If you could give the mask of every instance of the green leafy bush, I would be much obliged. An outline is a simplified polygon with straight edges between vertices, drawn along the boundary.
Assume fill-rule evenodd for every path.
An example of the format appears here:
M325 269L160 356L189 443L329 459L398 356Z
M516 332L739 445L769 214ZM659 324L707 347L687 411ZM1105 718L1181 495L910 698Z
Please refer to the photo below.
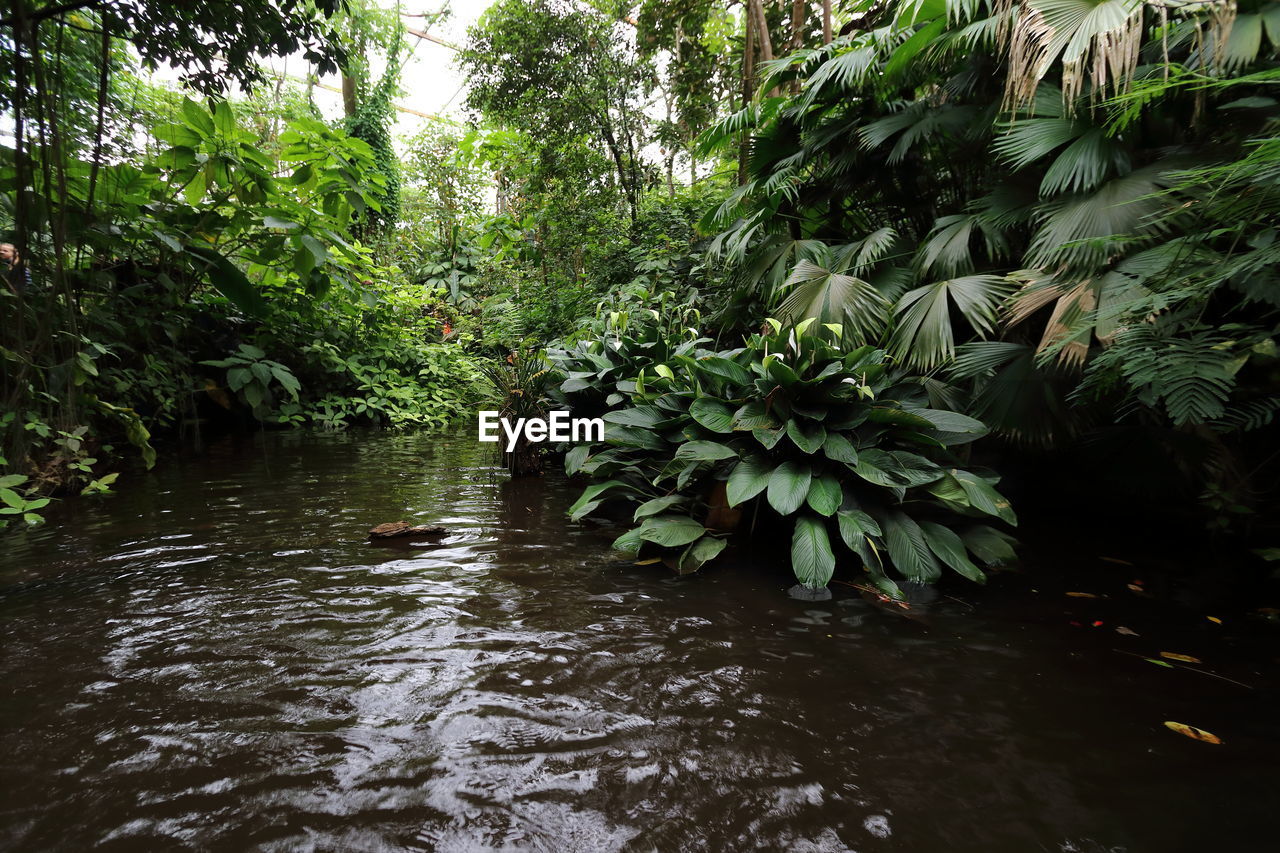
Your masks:
M728 507L771 514L791 528L791 564L798 580L809 588L825 587L835 570L837 542L858 556L874 585L888 595L901 595L888 569L912 581L935 582L945 566L978 583L986 579L977 563L998 564L1013 559L1011 536L979 521L986 518L1017 524L1009 502L995 489L996 477L964 468L955 450L987 433L981 422L956 412L930 408L921 382L892 369L883 350L868 346L847 350L838 345L838 326L813 328L813 320L788 328L771 319L769 333L753 335L742 348L715 352L680 345L666 361L643 368L629 381L613 382L610 393L625 398L625 406L607 412L605 444L573 448L565 460L568 473L586 473L603 481L589 487L569 511L578 520L616 497L635 502L634 527L618 539L614 547L635 553L646 547L679 548L678 570L694 571L724 549L726 533L707 518L721 488ZM586 385L613 381L608 368L593 376L572 375L561 386L567 393Z

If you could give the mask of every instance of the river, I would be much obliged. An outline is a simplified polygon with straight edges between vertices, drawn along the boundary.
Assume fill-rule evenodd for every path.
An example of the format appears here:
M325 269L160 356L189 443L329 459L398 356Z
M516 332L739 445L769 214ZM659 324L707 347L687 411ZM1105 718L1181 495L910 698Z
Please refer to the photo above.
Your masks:
M840 584L829 603L789 599L786 570L748 554L689 578L625 561L607 548L617 529L568 523L564 512L577 490L560 476L512 482L471 435L296 432L224 440L120 481L119 494L60 505L46 526L0 539L0 849L35 850L847 851L1166 851L1274 849L1279 734L1276 694L1169 670L1111 651L1112 639L1079 645L1080 630L992 591L941 597L907 615L877 606ZM379 548L366 543L368 527L397 520L446 525L451 534L434 548ZM1181 720L1222 734L1222 746L1199 743L1163 728L1163 720Z

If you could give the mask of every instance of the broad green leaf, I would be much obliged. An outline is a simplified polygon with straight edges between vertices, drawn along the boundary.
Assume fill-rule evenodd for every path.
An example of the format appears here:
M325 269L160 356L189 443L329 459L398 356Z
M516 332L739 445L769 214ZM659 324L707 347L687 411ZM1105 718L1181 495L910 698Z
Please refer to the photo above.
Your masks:
M811 480L811 473L807 465L802 466L795 462L788 461L779 466L771 472L767 489L767 500L776 511L785 516L795 512L806 500Z
M865 480L874 484L889 487L904 485L906 476L897 460L887 452L874 448L865 449L859 453L858 460L854 467L855 472Z
M985 480L970 472L952 468L950 473L961 486L973 507L983 512L997 517L1011 525L1017 525L1016 516L1007 499L998 492Z
M678 573L685 574L695 571L717 556L726 546L726 540L710 536L703 536L698 539L682 554L678 564Z
M902 512L891 512L883 518L885 545L895 568L911 581L932 583L940 577L941 569L928 546L920 528L914 520Z
M768 485L772 467L764 458L754 454L741 459L730 475L726 487L727 500L730 507L735 507L761 493Z
M648 429L611 424L606 424L605 433L605 439L608 443L654 451L664 451L668 449L668 444L659 435Z
M603 493L616 488L627 485L619 480L610 480L602 483L593 484L587 487L582 494L569 509L570 520L576 521L587 515L603 501L596 499Z
M644 539L666 547L672 547L684 545L694 541L706 533L704 526L685 515L667 515L647 518L639 529L639 536Z
M278 229L293 230L301 227L299 223L276 216L268 215L263 218L263 223L265 227Z
M748 385L751 381L751 376L746 369L734 362L722 357L714 356L701 359L697 362L699 370L718 378L739 385Z
M9 507L18 510L22 510L26 504L25 500L12 490L7 488L0 488L0 500Z
M213 123L220 135L229 137L234 136L236 129L236 123L233 109L229 101L222 100L214 102L212 110Z
M257 288L245 275L242 271L214 249L201 246L187 246L188 253L204 262L210 283L232 303L247 315L260 319L266 316L267 306Z
M638 528L627 531L615 539L611 547L616 550L634 554L638 552L642 546L644 540L640 537Z
M752 433L759 442L767 449L772 450L778 443L786 432L782 429L753 429Z
M706 397L701 397L694 400L690 406L689 413L694 420L711 431L719 433L728 433L733 431L733 409L723 402L717 399Z
M272 366L271 373L283 388L296 400L301 387L300 383L290 371L282 366Z
M874 423L883 423L910 427L914 429L921 429L928 430L933 428L933 423L922 416L900 409L891 407L877 406L870 409L868 413L868 420Z
M1005 565L1013 563L1017 558L1013 547L1014 541L1013 537L986 525L979 525L965 530L961 537L969 551L987 565Z
M315 267L323 266L328 261L328 253L327 249L318 239L308 234L303 234L300 239L303 245L311 254Z
M261 362L252 362L249 366L251 372L254 378L265 387L270 383L272 376L270 368L265 364Z
M729 458L736 456L736 452L730 448L720 443L709 441L691 441L683 444L676 450L675 459L679 460L712 461Z
M818 589L826 586L834 572L835 560L825 526L822 520L806 515L802 515L796 519L792 542L791 555L792 567L796 577L805 588Z
M182 190L184 198L190 206L198 206L204 198L207 188L207 181L204 171L198 171Z
M898 470L903 479L903 485L910 486L918 486L933 482L941 478L945 473L941 467L929 460L918 455L902 451L890 451L891 456L898 462Z
M834 514L843 501L843 493L838 479L830 474L824 474L811 480L806 499L808 506L820 515L825 517L829 517Z
M791 418L786 425L786 433L796 447L806 454L812 454L822 447L827 436L826 431L820 423L806 422L801 422Z
M566 475L571 476L575 475L579 470L587 459L591 449L591 445L583 444L574 447L567 452L565 458L565 471Z
M910 409L911 413L918 415L931 422L936 430L941 433L938 437L946 446L957 445L973 441L987 434L989 430L982 422L970 417L951 411L928 409Z
M882 537L882 531L878 523L869 515L859 510L841 508L837 514L838 524L842 539L851 550L857 551L865 538L871 536Z
M0 488L10 488L26 481L27 477L21 474L13 474L11 475L0 476Z
M232 391L239 391L246 387L253 379L252 372L246 367L237 367L229 370L227 379L228 385Z
M663 421L668 419L668 416L655 407L648 405L612 411L603 414L602 419L607 423L651 429Z
M633 516L633 521L638 522L644 518L664 512L673 507L688 500L682 495L676 494L661 497L647 501L637 508Z
M941 478L927 485L926 490L948 505L953 510L962 511L970 507L969 498L958 482L948 473Z
M777 421L766 410L764 402L759 400L753 400L740 408L733 414L733 429L743 431L761 429L773 429L778 426Z
M844 463L855 467L858 460L858 455L851 442L842 434L832 432L827 434L822 447L824 455L831 460Z
M215 125L208 111L189 98L184 98L181 108L184 118L189 126L205 136L209 136L214 133Z
M987 579L985 573L970 561L964 544L960 537L952 530L936 522L922 521L920 527L931 550L940 560L968 579L980 583L985 583Z

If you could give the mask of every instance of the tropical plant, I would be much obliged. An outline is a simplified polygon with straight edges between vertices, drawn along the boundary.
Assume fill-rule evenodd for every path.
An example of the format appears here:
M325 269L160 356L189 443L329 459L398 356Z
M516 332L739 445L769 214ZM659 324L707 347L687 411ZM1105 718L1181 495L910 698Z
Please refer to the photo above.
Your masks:
M722 551L733 510L768 513L790 530L792 571L806 588L825 587L837 566L831 534L859 559L871 582L886 595L901 596L889 569L912 581L937 581L944 565L979 583L986 577L971 556L990 565L1013 558L1009 536L985 524L963 522L968 517L1017 522L1008 502L995 490L996 476L965 469L956 450L987 432L980 422L955 412L930 408L921 382L893 368L884 351L870 346L846 348L839 344L839 325L815 326L812 319L790 327L770 319L768 333L752 335L741 349L681 352L635 376L624 406L606 413L606 445L578 446L566 456L566 470L604 480L589 487L569 511L578 520L616 497L636 503L633 528L614 542L617 548L635 553L649 547L682 549L674 562L681 572L695 570Z
M536 352L512 352L506 360L485 364L480 371L500 403L499 416L514 425L522 420L547 418L550 400L547 395L551 377L549 369L541 354ZM541 474L543 470L542 446L531 442L522 431L512 449L503 448L503 460L515 477Z
M1254 468L1226 457L1253 454L1252 440L1227 434L1270 423L1279 387L1271 362L1277 327L1274 244L1278 60L1280 2L1148 4L1137 0L902 0L854 4L865 13L860 27L817 50L800 50L770 64L755 99L705 133L703 155L732 151L749 135L743 184L704 218L703 227L721 230L711 248L733 271L720 322L747 328L766 313L793 321L807 316L842 324L849 340L882 345L898 362L923 371L939 370L971 396L968 409L1015 442L1057 446L1118 415L1169 431L1202 430L1217 461L1191 478L1220 488L1222 471ZM1253 485L1277 481L1264 463Z

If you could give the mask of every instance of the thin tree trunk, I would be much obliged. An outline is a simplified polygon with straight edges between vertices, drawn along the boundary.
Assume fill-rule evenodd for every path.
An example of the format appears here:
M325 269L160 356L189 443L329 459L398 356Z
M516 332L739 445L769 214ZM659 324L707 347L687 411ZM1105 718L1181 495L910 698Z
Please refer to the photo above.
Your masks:
M823 32L823 45L830 44L833 39L831 0L822 0Z
M801 49L804 43L804 32L807 16L806 0L793 0L791 20L791 37L790 50L793 54ZM800 81L798 74L790 82L790 90L792 94L798 94L800 90Z
M749 1L744 16L744 40L742 82L742 109L746 109L751 103L754 91L755 18ZM743 186L747 181L747 168L749 153L749 134L744 130L739 145L738 184Z
M756 22L758 44L762 60L767 62L775 58L766 16L763 7L762 0L748 0L751 12Z
M344 73L342 76L342 94L344 109L344 115L349 118L355 115L358 107L356 95L356 82L354 78Z

